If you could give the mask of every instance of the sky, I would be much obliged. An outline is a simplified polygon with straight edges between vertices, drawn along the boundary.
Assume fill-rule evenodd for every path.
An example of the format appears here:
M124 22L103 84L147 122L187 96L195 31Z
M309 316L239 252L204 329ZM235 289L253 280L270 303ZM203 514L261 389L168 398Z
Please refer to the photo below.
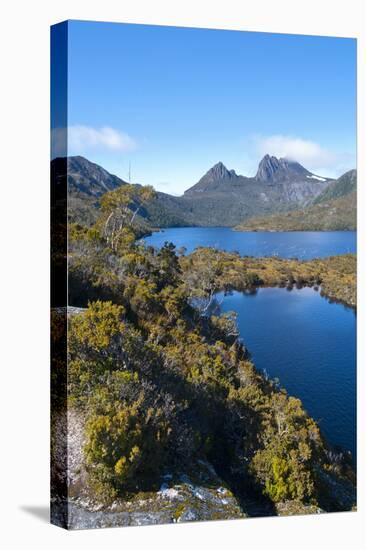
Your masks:
M160 191L178 195L198 181L209 168L219 161L240 174L250 176L255 174L260 159L267 153L297 160L314 173L335 178L356 165L356 39L337 38L107 23L70 21L68 25L68 81L67 85L68 113L68 155L82 155L124 179L128 179L130 165L132 182L152 185ZM64 131L62 117L52 116L54 140Z

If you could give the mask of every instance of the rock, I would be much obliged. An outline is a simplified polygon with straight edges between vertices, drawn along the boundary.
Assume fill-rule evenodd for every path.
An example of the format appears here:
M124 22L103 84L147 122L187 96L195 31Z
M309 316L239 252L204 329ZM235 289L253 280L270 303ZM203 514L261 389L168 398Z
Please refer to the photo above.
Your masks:
M159 493L162 498L166 498L172 500L178 498L179 498L179 493L177 489L173 488L166 488L163 490L160 489Z
M143 491L133 494L129 493L128 499L119 498L108 506L98 501L91 492L84 462L83 448L85 444L85 436L84 431L85 419L73 409L69 409L67 416L62 416L54 421L53 430L59 435L54 440L66 441L66 422L68 426L67 439L68 447L54 445L54 451L60 459L67 448L67 468L59 474L67 475L69 501L55 498L52 508L52 515L54 523L67 522L70 529L79 529L136 525L145 525L180 522L239 518L246 517L238 503L210 463L203 460L197 461L189 472L166 473L162 476L159 490Z
M179 517L177 521L180 522L196 521L196 520L200 519L198 516L197 512L191 508L186 508L188 509L184 510L180 517Z
M73 498L69 502L69 528L76 529L133 525L144 525L181 522L241 518L246 517L239 504L217 475L212 466L206 463L197 464L197 470L190 475L184 473L168 481L162 483L159 490L154 492L142 492L126 501L122 499L117 500L105 508L86 497ZM200 481L203 477L206 481Z

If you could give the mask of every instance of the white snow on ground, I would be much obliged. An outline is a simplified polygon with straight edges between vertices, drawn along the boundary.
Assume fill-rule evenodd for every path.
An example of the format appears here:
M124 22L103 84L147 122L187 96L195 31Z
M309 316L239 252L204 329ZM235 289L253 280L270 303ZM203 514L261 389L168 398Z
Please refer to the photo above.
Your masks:
M314 179L321 181L326 181L326 178L324 178L317 176L313 174L311 176L307 176L307 178Z

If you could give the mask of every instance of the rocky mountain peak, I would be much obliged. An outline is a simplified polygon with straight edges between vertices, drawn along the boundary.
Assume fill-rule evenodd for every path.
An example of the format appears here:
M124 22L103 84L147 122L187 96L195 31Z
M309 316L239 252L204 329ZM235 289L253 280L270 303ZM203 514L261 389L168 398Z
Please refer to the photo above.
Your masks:
M207 171L205 175L192 187L185 192L189 194L195 192L203 192L223 184L223 183L238 177L235 170L228 170L226 166L220 161Z
M297 162L286 158L279 158L266 154L260 162L258 168L255 178L257 181L273 183L281 181L282 182L294 180L295 181L308 176L310 177L312 174Z
M207 182L208 180L213 181L221 180L229 178L229 179L235 174L234 170L229 171L224 164L220 161L211 168L201 179L205 178Z

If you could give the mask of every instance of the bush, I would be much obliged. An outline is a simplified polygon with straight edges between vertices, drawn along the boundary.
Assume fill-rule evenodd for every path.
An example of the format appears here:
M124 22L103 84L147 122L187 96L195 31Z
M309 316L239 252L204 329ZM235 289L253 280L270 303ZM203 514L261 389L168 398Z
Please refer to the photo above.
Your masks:
M89 419L86 429L87 442L85 446L85 454L91 483L98 494L105 499L121 494L125 490L143 487L144 483L151 483L156 477L163 463L166 443L170 430L160 410L147 409L142 404L142 398L130 405L125 402L106 403L104 414L93 414Z
M314 483L312 477L312 473L308 466L300 461L299 453L294 451L288 455L281 456L277 454L271 449L268 449L257 452L253 459L252 466L255 473L259 478L264 488L263 491L274 503L287 500L313 501L315 497L314 488Z

